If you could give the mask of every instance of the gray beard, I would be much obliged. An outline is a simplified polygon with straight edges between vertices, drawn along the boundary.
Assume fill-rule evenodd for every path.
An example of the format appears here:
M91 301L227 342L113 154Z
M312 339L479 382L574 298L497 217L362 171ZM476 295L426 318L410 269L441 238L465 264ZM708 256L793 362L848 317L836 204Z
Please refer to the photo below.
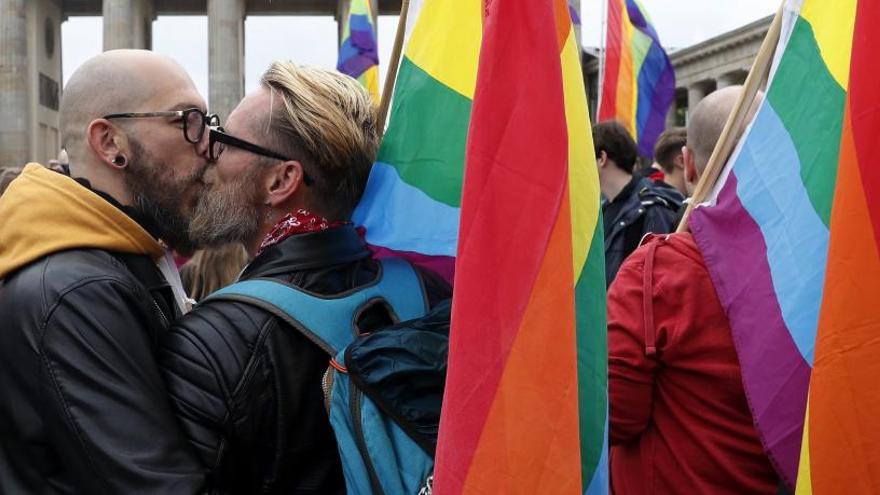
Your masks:
M202 195L196 207L189 229L189 237L200 246L212 246L236 242L248 246L254 242L259 234L263 208L257 185L258 171L256 167L226 186L216 185Z

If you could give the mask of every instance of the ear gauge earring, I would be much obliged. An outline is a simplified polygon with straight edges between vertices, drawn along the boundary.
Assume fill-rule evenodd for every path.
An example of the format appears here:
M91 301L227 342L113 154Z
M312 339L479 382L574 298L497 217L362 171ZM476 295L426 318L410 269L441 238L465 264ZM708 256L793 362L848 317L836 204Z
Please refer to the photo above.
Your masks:
M114 164L121 167L126 165L126 159L125 157L121 155L116 155L118 156L114 157L113 162Z

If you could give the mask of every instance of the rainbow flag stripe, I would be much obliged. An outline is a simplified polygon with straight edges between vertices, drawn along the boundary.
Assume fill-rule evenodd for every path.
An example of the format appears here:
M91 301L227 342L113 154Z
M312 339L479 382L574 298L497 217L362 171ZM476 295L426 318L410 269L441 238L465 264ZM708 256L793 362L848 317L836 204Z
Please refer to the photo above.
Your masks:
M665 127L666 116L675 96L675 74L669 58L660 43L659 38L644 9L637 0L608 0L608 11L604 71L598 117L599 121L616 120L623 124L638 143L640 156L652 157L654 144Z
M342 25L342 37L337 66L337 70L355 78L366 88L376 103L380 101L378 78L379 78L378 67L379 60L374 19L373 0L351 0L349 12Z
M410 33L406 42L393 97L389 123L376 162L373 167L362 199L353 216L353 222L365 228L367 241L379 256L395 255L405 257L452 280L458 233L466 138L470 119L482 33L481 0L425 0L421 5L411 4L407 23Z
M835 493L846 487L846 493L876 493L880 488L880 430L875 423L880 411L880 389L873 383L879 371L880 315L873 307L880 294L880 171L876 166L880 125L880 88L875 54L880 47L880 35L874 26L880 17L880 4L866 0L788 0L767 94L709 200L694 211L690 223L731 323L749 401L763 445L783 479L799 493Z
M607 493L607 358L603 245L599 206L599 189L576 39L566 0L531 0L527 2L495 1L486 5L483 42L466 151L467 168L461 207L461 229L458 243L449 366L436 462L437 493L547 493L560 494Z

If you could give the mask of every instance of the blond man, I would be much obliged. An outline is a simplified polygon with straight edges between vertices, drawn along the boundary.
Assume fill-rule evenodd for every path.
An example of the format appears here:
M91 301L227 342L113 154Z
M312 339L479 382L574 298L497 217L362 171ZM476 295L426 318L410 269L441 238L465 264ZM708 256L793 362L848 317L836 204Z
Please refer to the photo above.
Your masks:
M339 296L374 283L382 272L348 218L362 194L377 148L376 118L370 97L355 80L334 71L299 66L288 62L275 62L263 76L260 88L246 97L230 115L224 129L211 130L210 154L217 164L204 176L209 188L197 207L190 234L199 243L242 242L254 258L239 279L271 278L320 296ZM228 493L345 493L345 484L339 454L324 404L321 382L331 357L290 323L264 308L239 301L209 299L175 324L164 344L161 359L172 398L191 441L205 462L215 486ZM418 271L430 307L449 296L449 289L439 278ZM354 327L367 333L390 322L378 307L355 318Z

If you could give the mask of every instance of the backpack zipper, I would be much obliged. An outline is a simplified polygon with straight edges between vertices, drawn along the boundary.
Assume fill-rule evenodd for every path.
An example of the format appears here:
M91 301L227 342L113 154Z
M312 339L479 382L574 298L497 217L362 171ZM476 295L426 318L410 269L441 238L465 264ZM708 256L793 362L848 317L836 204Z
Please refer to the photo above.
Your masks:
M329 415L331 404L331 390L334 382L335 376L335 371L333 367L328 366L322 378L322 382L321 384L324 397L324 401L325 409Z

